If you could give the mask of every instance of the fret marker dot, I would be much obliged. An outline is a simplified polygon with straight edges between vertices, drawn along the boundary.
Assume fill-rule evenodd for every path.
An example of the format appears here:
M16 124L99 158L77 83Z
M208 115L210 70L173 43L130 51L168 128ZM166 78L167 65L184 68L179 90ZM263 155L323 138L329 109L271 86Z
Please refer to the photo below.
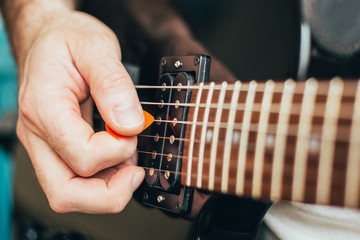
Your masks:
M172 153L169 153L167 156L167 161L171 162L169 161L171 161L173 156Z
M154 168L150 168L149 171L149 175L152 176L154 175Z
M175 126L176 126L177 122L176 123L177 119L178 118L174 118L173 121L172 125Z
M234 144L238 144L240 141L240 135L239 131L234 131L233 134L232 143Z
M155 159L157 155L156 151L154 150L152 153L152 159Z
M165 92L164 91L166 90L165 86L166 88L166 83L162 83L163 88L161 88L161 91Z
M266 147L270 149L272 149L274 147L275 139L274 135L272 134L268 134L266 137Z
M158 142L159 138L159 134L155 134L154 139L155 142Z
M161 98L159 108L163 108L164 104L164 102Z
M173 144L175 140L175 136L173 135L171 135L170 138L170 140L169 140L171 144Z
M166 179L169 179L170 175L170 171L167 170L167 172L166 170L164 175Z
M309 152L312 153L317 153L319 150L320 145L319 140L315 138L311 138L309 142Z
M208 129L206 133L206 142L211 142L213 135L213 131L210 129Z

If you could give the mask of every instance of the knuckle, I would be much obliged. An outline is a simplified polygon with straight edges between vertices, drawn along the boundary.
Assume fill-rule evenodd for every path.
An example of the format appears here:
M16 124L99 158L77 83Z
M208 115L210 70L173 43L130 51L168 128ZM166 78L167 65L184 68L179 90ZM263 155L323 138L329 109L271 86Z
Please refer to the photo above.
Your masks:
M61 194L57 193L48 197L48 200L50 208L55 212L60 213L66 213L70 211L66 200Z
M92 163L93 161L92 162L89 158L83 157L78 159L77 159L75 164L72 167L73 170L80 176L85 177L89 177L95 174L96 172ZM76 161L72 161L70 162L74 162Z
M96 90L98 94L103 95L108 94L114 92L119 92L119 91L123 92L127 90L126 86L127 87L130 87L130 84L127 84L127 81L128 77L125 73L117 72L112 72L104 77L100 80L95 82L95 86L91 89Z

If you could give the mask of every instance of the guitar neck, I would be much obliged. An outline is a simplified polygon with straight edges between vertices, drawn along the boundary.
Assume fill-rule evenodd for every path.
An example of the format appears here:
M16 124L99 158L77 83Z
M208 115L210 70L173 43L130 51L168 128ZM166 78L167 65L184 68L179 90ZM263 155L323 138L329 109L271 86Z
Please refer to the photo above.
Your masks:
M268 200L287 200L310 203L356 207L360 205L360 81L344 81L338 78L329 81L319 81L312 79L305 82L297 82L290 80L283 82L268 81L263 83L253 81L249 83L219 84L210 83L197 85L193 90L188 116L184 145L181 180L183 185L230 194Z

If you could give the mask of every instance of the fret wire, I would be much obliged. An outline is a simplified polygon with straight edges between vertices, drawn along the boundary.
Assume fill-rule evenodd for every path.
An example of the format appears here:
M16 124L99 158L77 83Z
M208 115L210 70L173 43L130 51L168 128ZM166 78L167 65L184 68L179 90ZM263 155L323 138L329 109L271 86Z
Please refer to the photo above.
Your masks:
M209 173L210 176L208 186L209 184L209 189L210 191L214 189L214 183L216 156L218 144L218 139L219 131L220 127L218 126L221 124L215 124L213 128L213 139L212 139L210 156L211 156L210 160ZM222 84L222 88L218 100L218 104L222 104L224 102L226 89L227 89L227 84L228 83L224 82ZM223 108L219 108L216 110L215 123L219 123L221 121L222 109Z
M360 198L358 190L360 186L360 162L359 158L360 154L360 149L356 143L356 142L360 142L360 134L359 136L360 128L360 81L358 81L355 101L354 106L353 120L351 125L349 150L348 151L347 167L346 172L345 195L344 201L346 205L354 207L358 206L359 202L359 198Z
M293 98L293 94L295 87L295 82L292 80L287 80L284 85L283 94L281 98L281 105L278 119L278 123L275 140L273 157L271 181L270 194L271 198L276 199L280 199L282 191L282 185L284 165L284 157L286 153L286 144L287 146L286 137L289 126L289 121L290 113L292 105Z
M240 93L240 89L241 85L240 81L239 81L235 83L235 88L232 95L230 111L228 117L228 126L226 132L225 146L223 160L222 176L221 189L224 194L228 191L228 179L230 164L231 144L235 119L236 113L236 108L235 106L238 101Z
M315 104L315 100L316 94L318 87L318 82L314 79L312 80L308 80L305 85L304 96L302 102L302 107L299 122L298 132L298 136L303 136L296 141L296 145L294 163L294 167L297 171L294 172L293 181L292 196L292 200L301 202L304 201L304 197L306 180L306 170L310 136L312 124L311 125L312 117L313 112L314 114Z
M193 149L194 148L194 144L193 140L195 139L195 132L197 124L196 123L198 115L198 111L199 109L197 106L194 111L192 128L191 129L191 136L189 150L188 167L187 171L189 175L191 174ZM203 85L204 87L204 82L200 83L200 87L197 93L197 96L196 103L199 104L201 100L202 90ZM191 183L191 177L189 176L187 176L186 182L190 185Z
M200 144L199 159L202 159L204 154L205 144L205 140L207 124L210 111L210 107L207 107L204 114L203 121ZM199 161L198 166L197 186L199 188L201 187L202 177L203 165L201 161ZM207 104L211 105L210 104L212 99L213 90L215 85L213 82L210 85L210 90L208 91L207 100Z
M333 157L335 149L335 145L337 126L337 117L339 113L341 105L341 100L343 89L343 82L338 78L334 78L336 79L331 80L328 92L328 98L327 96L325 115L322 133L322 137L330 140L321 142L320 151L318 171L318 179L316 191L316 203L323 204L329 204L330 194L331 188L331 184L333 165L334 158Z
M246 108L249 110L244 112L243 120L244 124L244 128L241 132L239 147L238 158L237 168L236 185L236 194L238 195L242 195L244 191L245 173L246 160L248 140L249 134L249 129L251 125L250 123L251 117L251 112L255 97L256 87L257 89L257 84L255 81L251 81L249 85L250 87L247 95L246 102Z
M262 103L262 107L263 111L260 112L257 135L256 138L256 147L254 161L253 179L252 186L252 195L258 199L261 195L262 180L264 160L266 141L266 134L268 126L269 116L268 110L271 106L273 95L273 91L275 86L274 81L270 80L266 82L266 89L264 93Z

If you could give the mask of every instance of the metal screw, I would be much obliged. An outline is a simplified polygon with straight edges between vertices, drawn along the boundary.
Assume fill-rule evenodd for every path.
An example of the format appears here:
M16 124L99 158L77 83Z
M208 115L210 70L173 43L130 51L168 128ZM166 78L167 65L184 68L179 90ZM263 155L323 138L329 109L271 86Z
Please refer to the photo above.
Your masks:
M154 137L154 141L157 142L158 142L159 138L159 134L156 133Z
M157 202L159 203L165 200L165 197L163 195L159 195L157 198Z
M180 204L178 200L176 203L175 209L178 210L180 209Z
M181 68L182 66L182 62L178 60L177 60L174 65L176 69L177 68Z
M170 175L170 172L169 171L165 171L165 174L164 175L166 179L169 179Z
M160 109L163 108L164 104L164 101L162 100L160 100L160 104L159 107Z
M180 92L181 91L182 83L178 83L177 86L180 88L176 88L178 89L176 90Z
M169 140L171 145L172 144L173 144L175 140L175 136L173 135L171 135Z
M173 121L172 125L175 126L176 126L177 122L176 124L177 118L174 118Z
M159 117L157 118L158 122L157 120L157 125L160 125L162 123L160 121L162 120L161 117Z
M166 88L166 83L162 83L163 88L161 88L161 91L165 92L164 91L166 90L165 86Z
M149 171L149 175L152 176L153 176L154 172L154 168L150 168Z
M145 193L143 195L143 200L146 201L148 200L148 195L149 194Z
M167 63L165 59L161 59L161 66L165 67Z
M157 152L154 150L152 153L152 159L155 159L157 155Z
M171 161L173 156L172 153L169 153L167 157L167 161L171 162L169 161Z
M175 102L176 105L174 106L176 110L179 106L180 102L181 101L177 100Z
M198 65L200 61L199 57L195 57L194 61L194 65L197 66Z

